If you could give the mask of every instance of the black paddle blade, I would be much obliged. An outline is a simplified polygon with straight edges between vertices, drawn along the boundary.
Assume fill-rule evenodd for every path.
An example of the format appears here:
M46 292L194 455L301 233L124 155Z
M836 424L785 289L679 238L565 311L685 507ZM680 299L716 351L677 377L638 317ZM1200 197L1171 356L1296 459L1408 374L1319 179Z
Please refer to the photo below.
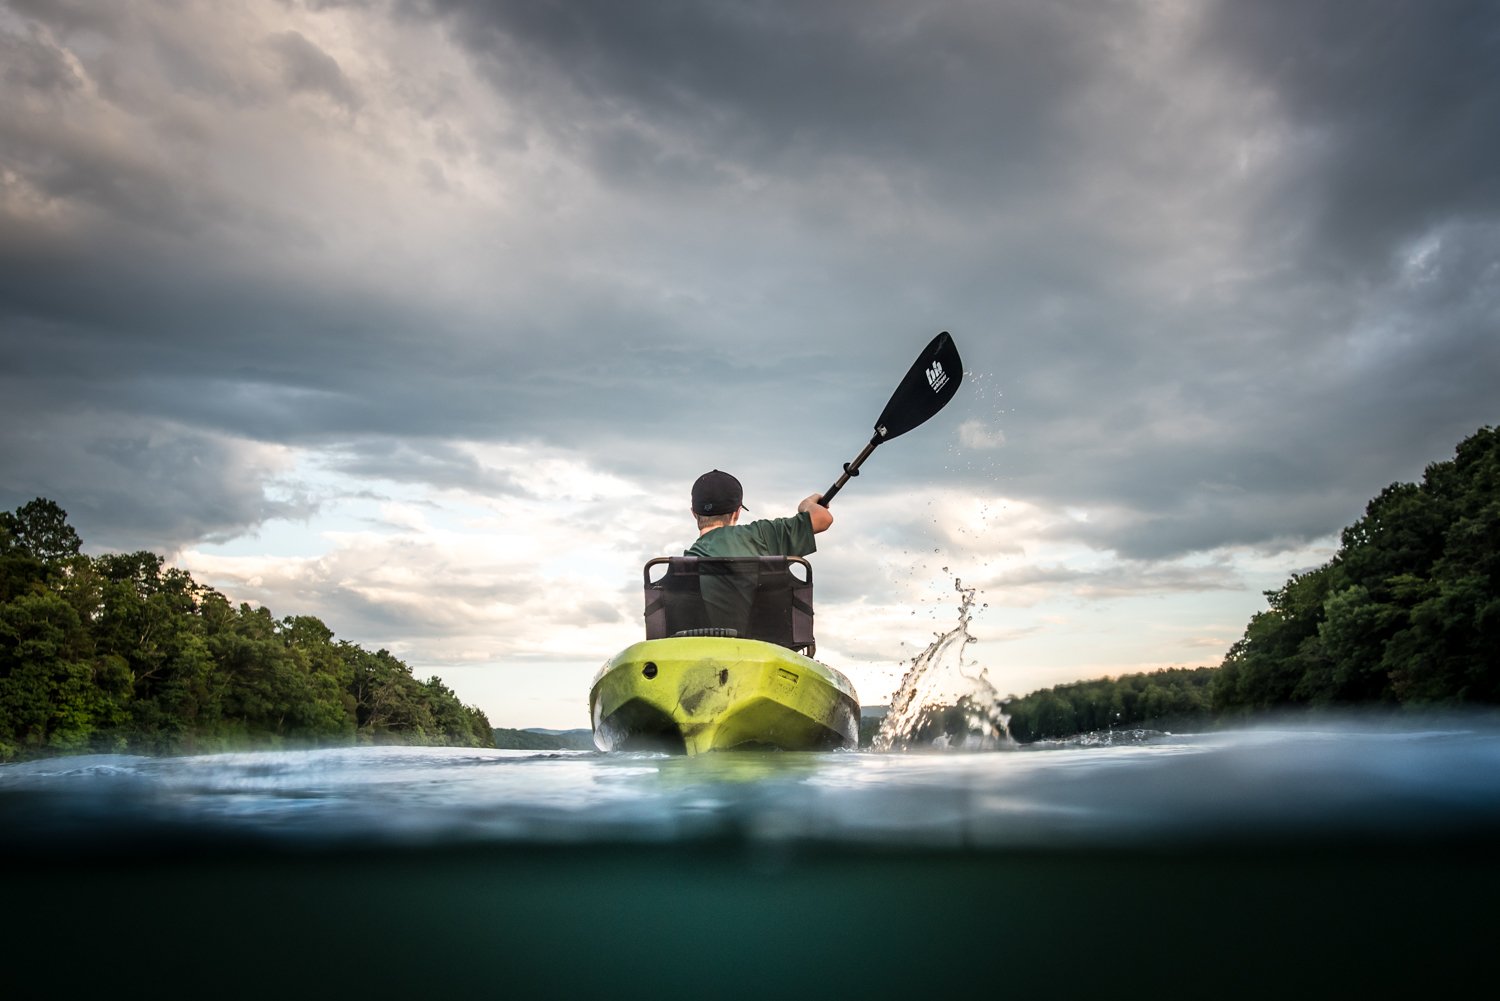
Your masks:
M933 339L914 363L891 397L875 425L876 440L883 442L899 436L922 424L942 409L955 394L962 380L962 363L951 336L945 331Z
M877 446L922 424L943 408L956 392L962 379L962 364L956 348L948 332L942 332L928 344L896 389L876 423L874 436L854 460L844 466L844 472L832 486L822 494L821 503L828 505L852 476L859 475L859 467Z

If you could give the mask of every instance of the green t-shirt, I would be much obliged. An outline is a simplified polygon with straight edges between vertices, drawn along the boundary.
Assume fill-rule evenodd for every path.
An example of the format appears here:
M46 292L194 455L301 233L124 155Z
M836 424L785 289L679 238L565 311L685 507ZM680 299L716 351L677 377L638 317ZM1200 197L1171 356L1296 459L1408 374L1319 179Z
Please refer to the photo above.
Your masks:
M770 556L805 556L817 550L809 513L801 512L794 516L754 521L747 524L722 526L702 535L684 554L699 557ZM735 629L739 636L748 636L751 606L754 600L756 581L753 577L705 577L698 581L711 625Z
M759 520L744 524L724 526L714 529L703 535L686 551L685 555L702 557L779 555L806 556L817 550L809 512L801 512L791 517Z

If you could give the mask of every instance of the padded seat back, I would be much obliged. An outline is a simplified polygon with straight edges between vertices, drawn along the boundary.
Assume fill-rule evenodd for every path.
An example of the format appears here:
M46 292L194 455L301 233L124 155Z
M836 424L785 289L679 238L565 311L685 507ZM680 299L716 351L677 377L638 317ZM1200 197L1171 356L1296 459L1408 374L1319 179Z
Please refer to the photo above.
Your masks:
M811 655L816 651L813 630L812 574L811 565L801 557L776 556L744 557L679 557L652 558L644 567L646 639L666 638L686 633L702 635L732 635L772 642ZM652 573L659 567L666 570L653 581Z

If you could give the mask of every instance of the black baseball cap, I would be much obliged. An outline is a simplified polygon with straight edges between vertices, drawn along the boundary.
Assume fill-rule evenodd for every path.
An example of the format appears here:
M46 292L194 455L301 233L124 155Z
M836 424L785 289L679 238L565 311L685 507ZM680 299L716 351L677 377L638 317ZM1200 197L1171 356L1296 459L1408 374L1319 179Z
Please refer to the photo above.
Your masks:
M707 516L727 514L743 506L743 491L740 482L731 474L715 469L700 476L693 484L691 495L692 510L694 514Z

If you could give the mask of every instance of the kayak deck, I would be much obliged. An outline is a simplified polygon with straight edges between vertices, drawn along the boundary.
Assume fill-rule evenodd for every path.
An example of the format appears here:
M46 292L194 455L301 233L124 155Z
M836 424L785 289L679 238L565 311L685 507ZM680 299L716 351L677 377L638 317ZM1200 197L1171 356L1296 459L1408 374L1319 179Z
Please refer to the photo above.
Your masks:
M596 746L605 751L649 750L696 754L711 750L760 747L787 750L824 750L858 747L859 703L853 687L843 674L785 647L758 640L718 636L686 636L642 641L625 649L603 666L590 689L590 710Z

